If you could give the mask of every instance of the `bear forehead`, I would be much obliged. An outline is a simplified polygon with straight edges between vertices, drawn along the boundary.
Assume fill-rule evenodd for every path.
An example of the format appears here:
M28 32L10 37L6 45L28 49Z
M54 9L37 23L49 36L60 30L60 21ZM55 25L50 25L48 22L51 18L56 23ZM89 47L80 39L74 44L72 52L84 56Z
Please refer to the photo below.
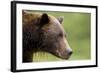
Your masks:
M61 33L65 33L65 32L62 26L59 21L55 18L52 19L52 17L50 17L50 22L48 24L44 25L42 29L48 32L52 32L57 34L58 33L63 32Z

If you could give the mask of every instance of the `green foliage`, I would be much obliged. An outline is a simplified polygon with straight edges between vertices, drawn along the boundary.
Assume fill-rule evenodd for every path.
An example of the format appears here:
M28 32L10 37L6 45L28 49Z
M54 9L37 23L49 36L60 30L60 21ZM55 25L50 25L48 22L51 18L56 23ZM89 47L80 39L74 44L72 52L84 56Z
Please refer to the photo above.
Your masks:
M66 39L68 40L69 44L71 47L73 51L73 53L69 60L83 60L90 59L91 57L90 52L91 54L91 46L90 48L91 44L90 46L91 42L90 44L91 37L90 36L91 34L90 29L91 31L90 27L92 26L90 26L91 22L90 24L91 20L91 15L89 13L85 13L71 12L42 12L45 13L55 16L55 17L64 16L64 19L63 26L65 30L68 35ZM59 59L54 56L47 53L45 54L47 58L45 58L45 56L38 57L34 57L34 60L37 61L38 61L38 60L35 60L39 58L39 60L40 61L49 61L62 60L60 59ZM40 54L41 56L41 53Z

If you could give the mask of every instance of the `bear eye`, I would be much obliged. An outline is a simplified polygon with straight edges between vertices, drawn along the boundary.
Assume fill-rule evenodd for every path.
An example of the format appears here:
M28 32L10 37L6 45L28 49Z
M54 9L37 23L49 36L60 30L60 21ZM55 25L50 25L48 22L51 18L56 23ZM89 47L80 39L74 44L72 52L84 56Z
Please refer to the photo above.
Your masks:
M62 37L63 37L63 33L59 33L59 36Z

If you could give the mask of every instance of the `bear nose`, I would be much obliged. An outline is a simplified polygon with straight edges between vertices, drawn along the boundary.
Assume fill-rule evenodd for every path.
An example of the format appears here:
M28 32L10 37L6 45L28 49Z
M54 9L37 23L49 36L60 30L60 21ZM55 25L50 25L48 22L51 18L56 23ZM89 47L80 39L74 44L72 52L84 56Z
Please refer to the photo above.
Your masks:
M67 55L70 55L74 52L71 51L67 53L69 54Z
M68 59L71 55L72 54L72 50L67 50L63 52L62 51L62 56L64 59Z
M69 55L71 55L73 53L72 50L73 49L67 49L68 56Z

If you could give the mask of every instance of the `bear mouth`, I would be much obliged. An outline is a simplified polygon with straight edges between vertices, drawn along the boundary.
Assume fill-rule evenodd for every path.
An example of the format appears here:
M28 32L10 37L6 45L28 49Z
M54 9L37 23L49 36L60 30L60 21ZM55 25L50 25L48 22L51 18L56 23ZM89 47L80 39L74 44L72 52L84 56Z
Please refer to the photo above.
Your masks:
M66 56L62 56L54 55L57 57L64 60L68 60L69 59L71 55Z
M67 54L66 52L66 54L56 53L57 54L53 53L50 52L52 55L56 57L64 60L68 60L71 56L71 54Z

